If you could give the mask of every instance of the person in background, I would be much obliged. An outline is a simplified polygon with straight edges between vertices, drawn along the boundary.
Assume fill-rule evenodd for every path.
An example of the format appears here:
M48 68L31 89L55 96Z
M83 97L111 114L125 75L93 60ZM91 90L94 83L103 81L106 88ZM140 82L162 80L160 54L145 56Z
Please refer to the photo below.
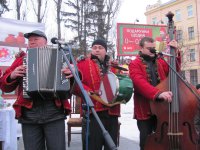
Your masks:
M196 87L197 90L200 94L200 84L197 84Z
M26 68L23 64L23 58L27 55L21 50L19 54L13 63L5 72L2 78L2 83L1 87L2 91L6 92L10 92L14 91L18 87L17 99L13 106L16 113L16 117L22 125L22 130L24 145L25 150L66 150L65 139L65 121L66 117L70 112L70 105L67 99L62 100L51 97L49 99L37 98L31 97L33 98L27 99L23 98L23 78L26 72ZM43 47L47 45L47 37L42 31L36 30L29 33L24 34L24 37L28 39L28 48L38 48Z
M157 57L154 40L152 38L148 37L143 37L145 38L142 38L139 44L141 48L139 54L136 58L136 59L131 61L129 65L129 74L134 86L134 117L137 121L137 125L140 133L140 150L144 150L144 146L148 135L150 134L155 130L156 126L156 116L152 115L151 112L150 105L150 101L156 101L159 99L161 99L167 102L171 102L172 101L172 97L173 95L171 91L161 91L155 87L157 85L168 76L169 68L166 62L162 59ZM177 49L177 42L173 40L169 44ZM178 54L177 59L180 64L180 54Z
M122 70L121 73L121 74L129 76L129 69L128 71L129 68L128 67L131 61L131 59L129 58L127 58L122 66L124 68L128 70L126 71Z
M89 58L83 58L77 63L78 69L83 86L86 91L90 94L94 94L99 95L100 86L101 80L110 70L110 58L107 54L107 44L105 40L101 39L96 39L92 44L92 49L91 54ZM108 107L104 105L98 101L94 99L92 99L93 105L94 103L94 108L96 111L98 115L106 130L107 130L115 144L116 146L117 144L118 128L118 118L120 115L120 105L117 105L112 107ZM103 134L97 122L92 113L91 113L89 117L90 120L89 125L89 133L88 150L101 150L104 146L104 150L109 150L109 148L104 139ZM83 144L83 150L87 149L86 148L86 115L84 109L83 111L82 136ZM67 66L66 68L62 70L67 76L66 75L67 79L70 75L71 77L71 72ZM73 94L80 96L80 92L79 88L75 86Z

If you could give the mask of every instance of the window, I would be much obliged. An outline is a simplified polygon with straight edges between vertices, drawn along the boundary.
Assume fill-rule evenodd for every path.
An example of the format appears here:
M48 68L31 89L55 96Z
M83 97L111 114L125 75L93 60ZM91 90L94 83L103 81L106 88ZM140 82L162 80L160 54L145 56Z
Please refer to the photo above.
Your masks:
M194 62L195 60L195 49L189 49L190 55L190 62Z
M175 13L175 17L176 21L180 21L181 19L181 14L180 10L176 10Z
M194 70L190 70L190 83L194 85L198 84L197 83L197 70L196 69Z
M195 39L194 38L194 27L188 27L188 32L189 40Z
M187 79L185 77L185 71L181 71L180 74L183 79Z
M169 21L167 16L166 18L165 16L164 20L164 24L168 24L168 20Z
M193 15L193 9L192 5L188 6L187 9L188 17L192 17Z
M155 17L156 18L152 18L152 24L155 25L157 24L157 18Z
M177 37L175 38L177 38L177 42L181 42L183 39L183 34L182 30L177 30L176 35L177 33Z

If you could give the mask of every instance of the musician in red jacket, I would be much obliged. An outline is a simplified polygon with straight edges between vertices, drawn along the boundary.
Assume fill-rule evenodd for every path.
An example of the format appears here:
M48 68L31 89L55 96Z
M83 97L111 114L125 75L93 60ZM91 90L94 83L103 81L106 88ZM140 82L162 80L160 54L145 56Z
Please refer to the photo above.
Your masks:
M107 45L104 39L96 39L92 44L92 50L90 58L82 58L84 59L78 61L78 64L77 64L83 86L85 90L89 93L94 93L98 95L100 88L101 78L105 75L107 74L110 69L109 64L109 59L110 59L108 55L106 55L107 49ZM94 99L92 99L93 105L94 103L94 108L96 111L106 130L108 131L112 138L115 144L117 145L118 121L118 117L120 116L120 105L117 105L112 107L108 107L104 105L98 101ZM108 146L107 146L102 134L102 132L96 120L93 115L94 114L90 114L89 119L90 119L89 130L89 137L88 150L102 150L102 149L104 145L104 150L109 150ZM83 115L83 121L82 130L83 136L82 134L83 140L83 149L87 148L86 147L86 122L85 115ZM78 87L76 85L74 92L77 96L81 93ZM62 71L66 73L66 74L70 73L69 69L66 69Z
M172 95L173 95L171 91L161 91L155 87L157 85L168 76L169 68L166 62L162 59L157 57L154 40L152 38L148 37L143 37L145 38L142 38L139 44L140 44L141 49L138 56L129 64L129 69L130 77L132 80L134 87L134 117L137 121L137 125L140 132L140 149L143 150L147 136L155 130L156 126L156 117L151 114L150 103L150 101L157 101L157 99L163 99L164 101L171 102L172 100ZM172 41L171 40L170 45L176 48L177 47L177 43L176 41ZM180 55L178 59L180 63Z
M17 95L17 99L13 106L16 113L16 117L22 125L22 131L25 150L65 150L66 146L65 145L65 123L66 115L70 113L70 106L67 99L63 100L52 98L47 99L39 98L31 97L33 98L27 99L23 98L23 84L22 80L25 75L25 71L26 67L23 64L23 59L26 54L22 50L13 63L5 72L2 78L2 83L1 87L2 91L6 92L10 92L14 91L18 87ZM43 47L47 45L47 37L42 31L36 30L29 33L23 34L28 40L28 48L34 48Z

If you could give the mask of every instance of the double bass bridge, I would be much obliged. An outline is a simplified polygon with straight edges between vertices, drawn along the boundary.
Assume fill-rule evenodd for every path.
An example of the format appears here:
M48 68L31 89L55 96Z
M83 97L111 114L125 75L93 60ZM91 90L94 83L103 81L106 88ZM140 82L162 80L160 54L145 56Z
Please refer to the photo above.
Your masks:
M174 133L172 132L168 132L167 135L170 136L183 136L183 132L178 132Z

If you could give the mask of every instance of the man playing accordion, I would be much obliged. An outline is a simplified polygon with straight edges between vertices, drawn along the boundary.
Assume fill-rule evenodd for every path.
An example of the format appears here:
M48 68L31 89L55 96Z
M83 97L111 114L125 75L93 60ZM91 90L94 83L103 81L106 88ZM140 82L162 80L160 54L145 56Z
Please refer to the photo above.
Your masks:
M22 125L22 130L24 145L25 150L65 150L66 147L65 142L65 123L66 115L70 113L70 106L67 99L62 99L64 100L53 98L45 99L32 96L29 100L23 97L23 78L26 73L26 68L23 64L23 59L26 55L22 50L13 63L5 72L2 78L2 84L1 89L5 92L12 92L18 87L18 95L16 100L13 106L15 110L17 119ZM36 30L29 33L24 34L24 37L28 39L28 48L38 48L43 47L47 45L47 37L42 31Z

